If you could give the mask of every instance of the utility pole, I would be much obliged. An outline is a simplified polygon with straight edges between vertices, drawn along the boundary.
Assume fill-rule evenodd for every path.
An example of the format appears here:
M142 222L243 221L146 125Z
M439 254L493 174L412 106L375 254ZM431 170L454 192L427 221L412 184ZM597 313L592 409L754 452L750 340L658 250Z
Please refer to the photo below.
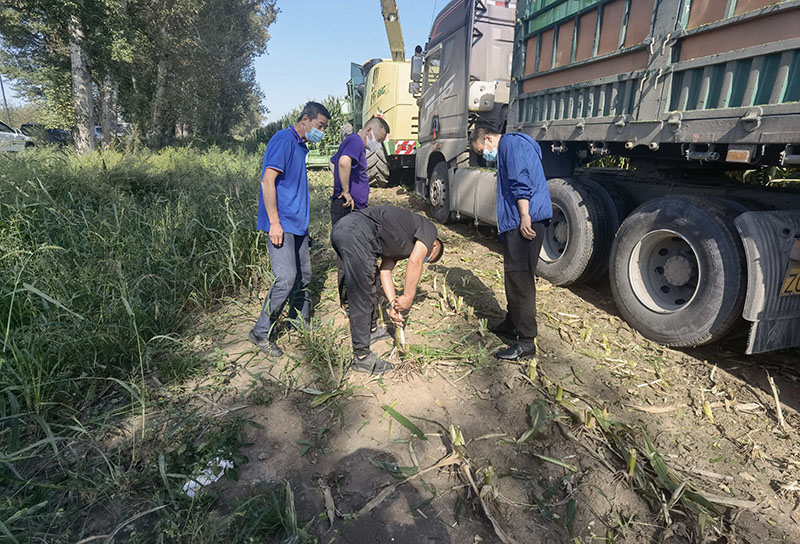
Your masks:
M11 121L10 114L7 102L3 83L2 74L0 74L0 90L2 91L2 95L6 113L8 122L8 125L11 126Z

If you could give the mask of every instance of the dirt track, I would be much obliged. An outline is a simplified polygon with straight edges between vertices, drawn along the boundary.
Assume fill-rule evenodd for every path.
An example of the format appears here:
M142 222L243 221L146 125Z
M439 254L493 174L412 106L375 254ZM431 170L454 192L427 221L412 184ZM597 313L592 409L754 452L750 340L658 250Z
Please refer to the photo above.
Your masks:
M321 388L319 375L306 365L297 332L283 334L287 358L272 364L243 339L262 304L257 297L212 316L214 322L226 324L214 343L230 360L229 387L212 399L224 408L251 404L244 412L262 427L250 427L249 463L239 469L239 482L219 482L233 497L258 481L289 479L295 491L299 519L321 518L313 527L321 542L500 542L464 472L467 462L500 526L517 542L641 542L702 542L697 515L690 513L698 493L709 498L718 515L705 522L706 542L800 542L800 416L800 354L796 350L756 357L744 357L742 338L707 348L676 351L647 342L620 319L605 283L562 290L539 279L537 287L540 333L538 366L533 377L530 367L495 363L490 354L503 343L484 328L502 317L505 305L498 240L491 230L462 223L439 228L448 250L444 260L425 271L407 329L407 342L413 347L401 369L379 380L347 373L340 394L312 409L316 395L305 392ZM313 262L320 299L315 315L338 344L349 345L348 323L335 302L335 268L326 241L326 218L320 216ZM459 450L461 464L430 471L399 486L370 512L354 517L387 484L400 482L391 473L391 466L427 468L453 452L449 426L460 427L466 444ZM374 190L371 203L387 203L422 210L421 203L399 188ZM535 400L548 418L529 441L517 441L532 425L529 408ZM383 405L391 405L426 433L423 441L384 412ZM767 372L776 379L787 427L780 430ZM671 485L660 485L653 467L659 455L668 466ZM324 490L328 489L338 515L329 532ZM403 362L390 341L384 341L375 349L399 363ZM323 182L314 191L319 212L326 190ZM637 452L634 476L627 475L632 448ZM256 389L272 402L252 403ZM648 460L647 435L658 454Z

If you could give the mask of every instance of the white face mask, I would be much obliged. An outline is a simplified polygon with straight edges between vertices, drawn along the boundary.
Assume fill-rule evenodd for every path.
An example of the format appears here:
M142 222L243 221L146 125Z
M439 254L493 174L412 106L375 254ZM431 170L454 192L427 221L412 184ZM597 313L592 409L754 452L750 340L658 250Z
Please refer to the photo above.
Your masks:
M366 145L367 149L373 152L379 151L382 147L382 143L378 142L374 135L374 128L367 137L366 141Z

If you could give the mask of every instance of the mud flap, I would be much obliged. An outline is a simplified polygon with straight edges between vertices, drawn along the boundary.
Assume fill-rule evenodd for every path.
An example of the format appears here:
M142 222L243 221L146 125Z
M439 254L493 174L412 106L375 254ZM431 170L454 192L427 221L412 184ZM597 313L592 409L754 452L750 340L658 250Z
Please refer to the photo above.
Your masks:
M770 211L766 212L748 212L736 217L735 223L743 242L747 258L748 274L747 290L743 318L752 323L746 354L762 353L773 350L800 346L800 211Z

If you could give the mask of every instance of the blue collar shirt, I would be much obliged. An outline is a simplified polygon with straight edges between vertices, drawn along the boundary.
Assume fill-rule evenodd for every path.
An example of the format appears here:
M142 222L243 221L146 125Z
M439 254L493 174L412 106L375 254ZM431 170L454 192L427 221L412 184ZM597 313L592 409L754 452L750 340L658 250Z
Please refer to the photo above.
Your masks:
M552 206L547 184L543 170L541 149L536 141L527 134L519 133L509 133L502 136L498 144L497 191L497 224L500 234L520 228L520 217L516 200L524 199L529 201L529 212L532 222L545 221L552 218Z
M268 142L262 165L261 180L267 168L280 172L275 181L278 213L284 232L300 236L308 234L310 215L310 194L305 159L309 149L292 126L277 132ZM263 190L259 183L257 230L269 232L270 223L264 203Z

